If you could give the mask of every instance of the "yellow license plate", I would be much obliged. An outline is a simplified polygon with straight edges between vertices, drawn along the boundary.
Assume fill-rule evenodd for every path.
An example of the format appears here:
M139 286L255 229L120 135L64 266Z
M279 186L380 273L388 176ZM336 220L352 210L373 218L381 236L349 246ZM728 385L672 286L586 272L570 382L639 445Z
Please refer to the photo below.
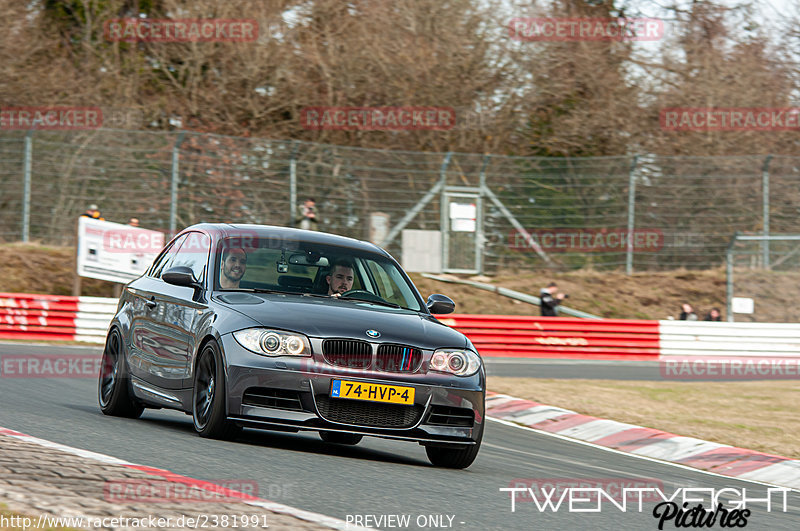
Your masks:
M340 380L332 380L330 396L336 398L345 398L349 399L413 405L414 404L415 388L409 387L377 384L354 381Z

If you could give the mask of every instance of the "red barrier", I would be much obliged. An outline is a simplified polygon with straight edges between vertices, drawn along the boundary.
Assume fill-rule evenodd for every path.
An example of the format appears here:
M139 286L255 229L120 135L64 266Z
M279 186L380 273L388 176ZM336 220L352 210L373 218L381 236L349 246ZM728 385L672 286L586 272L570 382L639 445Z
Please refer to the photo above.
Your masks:
M594 320L573 318L477 315L456 314L438 317L441 322L457 329L469 337L483 357L511 357L628 360L653 360L659 357L659 321L611 319Z
M113 315L117 300L92 297L79 297L16 293L0 293L0 339L51 340L102 342L108 323Z

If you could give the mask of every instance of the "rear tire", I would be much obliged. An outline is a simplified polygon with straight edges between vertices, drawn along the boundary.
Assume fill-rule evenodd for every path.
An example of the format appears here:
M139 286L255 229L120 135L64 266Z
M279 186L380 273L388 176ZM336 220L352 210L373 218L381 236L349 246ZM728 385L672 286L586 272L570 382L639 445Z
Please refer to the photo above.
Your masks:
M101 410L105 415L129 418L139 418L145 409L134 397L130 389L130 384L122 339L118 329L114 327L108 335L102 356L100 372L98 380L98 400Z
M328 443L347 445L356 445L363 439L363 435L358 434L324 431L320 431L319 435L322 440Z
M241 427L228 420L226 410L226 386L225 375L219 348L216 342L212 340L204 346L198 358L195 368L194 380L192 395L192 412L194 428L201 437L215 439L234 439L241 431Z

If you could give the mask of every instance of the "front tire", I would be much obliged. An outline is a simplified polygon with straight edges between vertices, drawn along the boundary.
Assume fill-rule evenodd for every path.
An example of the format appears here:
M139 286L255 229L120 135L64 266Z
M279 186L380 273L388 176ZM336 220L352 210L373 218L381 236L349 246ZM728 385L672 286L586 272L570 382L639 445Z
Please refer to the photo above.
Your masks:
M463 469L468 467L473 463L477 456L481 445L483 434L483 427L481 427L481 432L475 444L467 446L463 445L445 446L426 446L425 449L430 462L435 466L444 468Z
M329 443L348 445L357 445L362 439L364 435L339 432L320 431L319 435L322 440Z
M241 432L241 428L227 419L226 410L226 386L225 375L219 348L216 342L212 340L204 346L196 363L192 399L192 412L194 428L201 437L215 439L233 439Z
M121 335L115 327L108 335L103 352L98 383L98 400L101 410L105 415L129 418L138 418L145 409L133 396L130 389L130 383Z

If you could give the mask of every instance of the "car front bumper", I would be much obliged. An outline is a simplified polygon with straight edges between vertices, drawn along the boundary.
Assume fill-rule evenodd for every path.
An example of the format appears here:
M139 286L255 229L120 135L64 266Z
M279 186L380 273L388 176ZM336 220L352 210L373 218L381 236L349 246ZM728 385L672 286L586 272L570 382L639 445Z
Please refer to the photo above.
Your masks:
M385 438L416 441L422 444L475 444L480 440L484 425L485 377L483 369L473 376L463 377L437 373L400 374L336 367L325 362L321 355L300 358L262 356L245 349L229 334L221 338L225 358L227 385L227 413L229 418L242 425L267 429L334 431L360 434ZM414 404L409 406L330 397L331 382L335 379L410 387L415 389ZM253 401L254 392L273 395L277 398Z

